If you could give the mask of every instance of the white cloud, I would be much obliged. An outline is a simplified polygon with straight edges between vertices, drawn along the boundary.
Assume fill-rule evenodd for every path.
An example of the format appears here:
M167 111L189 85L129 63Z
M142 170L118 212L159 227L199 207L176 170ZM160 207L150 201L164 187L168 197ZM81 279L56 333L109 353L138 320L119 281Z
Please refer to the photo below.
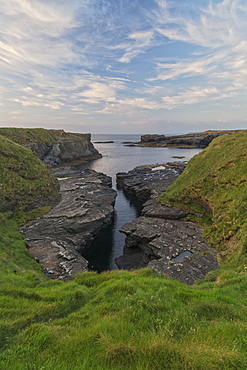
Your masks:
M232 106L236 107L235 97L246 94L247 88L247 8L243 0L214 0L202 1L209 6L202 8L201 1L195 0L186 1L158 0L144 2L135 0L70 0L0 0L0 89L1 111L17 112L13 117L30 114L35 110L42 117L46 116L64 119L63 113L78 116L82 115L93 117L96 110L98 118L100 113L125 116L153 114L157 111L164 115L164 110L182 111L182 107L190 105L193 110L195 104L229 99ZM204 107L207 111L212 107Z
M171 109L184 105L189 105L197 103L202 101L206 99L214 99L219 97L219 92L216 87L208 88L203 88L195 86L188 90L180 93L180 94L172 96L167 96L162 98L164 102L167 109Z
M129 34L129 38L130 42L128 42L121 44L117 45L114 49L120 49L124 50L124 54L122 56L119 60L119 62L124 63L130 63L133 58L144 52L147 48L151 46L151 42L153 38L153 31L145 31L141 32L137 32Z
M242 1L236 0L226 0L216 3L210 0L208 8L197 10L197 15L192 17L183 17L183 15L177 16L172 16L171 13L166 12L162 12L162 1L158 0L157 2L161 9L161 15L156 13L156 20L157 24L156 29L158 32L172 40L177 40L191 43L205 47L215 48L225 46L234 46L245 35L247 21L243 14L247 11L242 6ZM240 18L238 13L240 10L243 16Z
M244 1L238 0L225 0L215 3L211 0L207 9L196 9L193 15L184 17L182 12L174 15L168 6L168 2L156 0L160 10L152 14L156 24L155 28L157 32L171 40L194 45L200 48L196 53L186 56L172 63L168 60L156 62L156 76L148 79L151 81L157 80L168 81L179 81L183 84L181 78L187 78L186 83L187 88L191 85L190 89L185 93L178 93L171 97L165 97L163 100L170 103L172 107L189 104L195 104L196 102L211 99L211 94L194 94L193 78L202 76L205 85L201 92L213 91L214 87L217 86L218 96L222 98L234 96L238 94L243 94L243 91L247 89L247 54L246 50L247 42L246 38L247 32L247 8L242 5Z
M149 79L150 81L155 80L159 80L157 79L164 80L175 79L179 77L188 77L207 74L215 69L215 58L210 57L208 58L204 58L196 60L192 60L180 61L176 63L157 63L158 74L156 78Z

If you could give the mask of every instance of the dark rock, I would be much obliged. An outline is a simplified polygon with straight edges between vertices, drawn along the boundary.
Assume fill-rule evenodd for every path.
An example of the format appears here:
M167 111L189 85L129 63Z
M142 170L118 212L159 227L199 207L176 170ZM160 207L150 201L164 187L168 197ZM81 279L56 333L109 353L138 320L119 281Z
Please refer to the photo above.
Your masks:
M40 262L44 266L46 274L52 278L66 279L68 277L73 277L77 272L87 270L87 262L80 254L86 250L97 234L105 227L111 223L113 215L113 209L116 195L116 191L110 188L111 180L105 175L88 170L78 174L77 170L64 169L64 171L60 168L57 172L60 177L60 186L61 202L42 218L28 223L22 230L24 234L29 250Z
M116 178L117 186L123 189L127 193L136 195L138 199L142 202L146 201L152 196L156 196L166 191L167 189L182 172L186 166L186 162L175 162L173 163L168 163L160 165L147 166L143 166L137 167L127 173L117 173Z
M160 142L166 140L166 136L165 135L151 134L145 134L147 135L142 135L141 138L141 142L144 143L150 143L157 142L155 143Z
M202 252L204 253L195 253L192 257L188 257L180 264L174 264L170 262L165 258L162 258L158 260L152 260L148 265L148 267L152 268L155 272L169 276L174 278L188 285L193 285L194 281L201 280L206 276L209 271L217 269L219 267L216 258L216 254L208 253Z
M48 130L55 138L57 142L56 143L46 142L44 143L36 142L34 137L34 141L27 144L25 146L31 149L35 154L38 157L46 164L52 166L56 166L60 164L77 161L89 159L93 159L101 157L101 156L97 150L93 145L91 141L91 133L84 134L68 133L62 130Z
M130 270L147 266L151 268L158 273L168 275L181 281L189 285L193 284L195 280L202 280L208 272L218 268L217 255L207 244L202 235L203 228L191 222L182 220L187 214L183 211L175 208L162 205L158 201L159 196L161 195L182 171L185 165L180 163L172 166L169 164L159 166L164 168L153 175L152 167L137 168L125 174L118 174L118 184L126 191L130 191L138 196L143 189L149 191L150 197L143 205L142 216L123 226L118 230L126 235L124 254L115 260L118 267ZM190 255L182 259L181 263L176 263L176 258L181 256L185 252Z
M207 147L212 140L217 137L223 135L235 133L241 131L239 130L212 131L209 130L205 132L199 133L194 133L182 135L168 136L163 135L153 134L142 135L140 143L134 143L139 146L169 147L192 148L203 148Z
M125 248L124 253L123 255L115 259L115 262L119 269L128 270L130 270L142 268L146 267L148 262L146 254L139 248L138 247L134 247L132 248Z
M108 141L96 141L93 143L100 144L105 144L110 143L114 143L114 141L110 140Z
M174 207L170 207L163 205L158 202L158 199L151 198L151 199L144 203L142 211L142 215L146 216L147 217L152 217L168 219L180 219L186 217L187 213L185 211L178 209Z

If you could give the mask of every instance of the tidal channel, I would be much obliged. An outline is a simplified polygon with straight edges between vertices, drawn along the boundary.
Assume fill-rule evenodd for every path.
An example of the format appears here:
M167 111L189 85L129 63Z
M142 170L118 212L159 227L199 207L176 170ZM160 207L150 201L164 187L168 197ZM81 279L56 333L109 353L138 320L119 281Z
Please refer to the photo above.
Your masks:
M115 206L113 221L111 225L104 229L102 231L83 255L89 262L89 269L101 272L107 270L111 270L118 269L114 261L118 257L123 254L123 250L125 241L125 235L119 232L119 228L139 216L141 211L141 204L135 196L124 194L123 190L116 188L116 174L120 172L127 172L140 165L155 164L161 164L179 160L172 158L178 156L183 157L180 161L185 161L189 159L200 151L200 149L155 148L145 147L129 147L122 144L125 142L136 142L140 141L140 135L92 135L92 141L96 149L101 153L103 157L89 163L86 167L93 170L104 173L112 178L113 188L117 190L117 196Z

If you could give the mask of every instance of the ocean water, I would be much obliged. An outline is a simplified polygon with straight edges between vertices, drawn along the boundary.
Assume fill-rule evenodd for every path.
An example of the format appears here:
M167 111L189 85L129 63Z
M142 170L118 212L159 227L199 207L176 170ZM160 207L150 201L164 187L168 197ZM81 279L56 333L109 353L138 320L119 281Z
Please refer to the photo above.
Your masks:
M136 142L140 141L140 135L99 135L93 134L91 139L96 149L101 153L103 157L89 163L87 167L98 172L102 172L112 177L113 187L117 190L118 194L116 200L113 223L101 233L90 247L83 255L89 262L89 268L100 272L106 270L110 270L117 269L114 259L122 254L125 240L125 235L118 231L120 227L126 223L131 221L140 215L141 206L134 196L125 196L122 190L116 188L116 174L119 172L127 172L137 166L151 164L162 164L167 162L180 161L187 161L202 150L198 149L158 148L138 147L129 147L122 144L125 142ZM182 159L172 158L175 156L184 156ZM113 143L107 143L107 141L113 141Z

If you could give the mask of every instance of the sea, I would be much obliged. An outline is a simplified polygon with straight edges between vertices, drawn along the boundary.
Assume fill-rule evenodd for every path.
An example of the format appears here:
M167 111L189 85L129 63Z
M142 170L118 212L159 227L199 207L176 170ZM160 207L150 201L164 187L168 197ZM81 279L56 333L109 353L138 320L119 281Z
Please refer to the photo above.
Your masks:
M117 269L114 259L123 254L123 250L125 241L125 235L119 232L119 228L139 216L141 211L141 203L133 196L125 195L121 189L117 189L116 182L116 174L120 172L127 172L140 165L156 165L176 161L187 161L195 155L199 153L202 149L159 148L126 146L126 143L134 143L140 141L141 135L104 134L92 134L91 140L95 148L102 154L102 158L97 159L88 163L87 168L106 174L112 178L113 188L117 190L117 196L114 211L113 223L101 232L92 244L82 255L89 261L89 269L100 272L104 271ZM184 157L180 159L173 157Z

